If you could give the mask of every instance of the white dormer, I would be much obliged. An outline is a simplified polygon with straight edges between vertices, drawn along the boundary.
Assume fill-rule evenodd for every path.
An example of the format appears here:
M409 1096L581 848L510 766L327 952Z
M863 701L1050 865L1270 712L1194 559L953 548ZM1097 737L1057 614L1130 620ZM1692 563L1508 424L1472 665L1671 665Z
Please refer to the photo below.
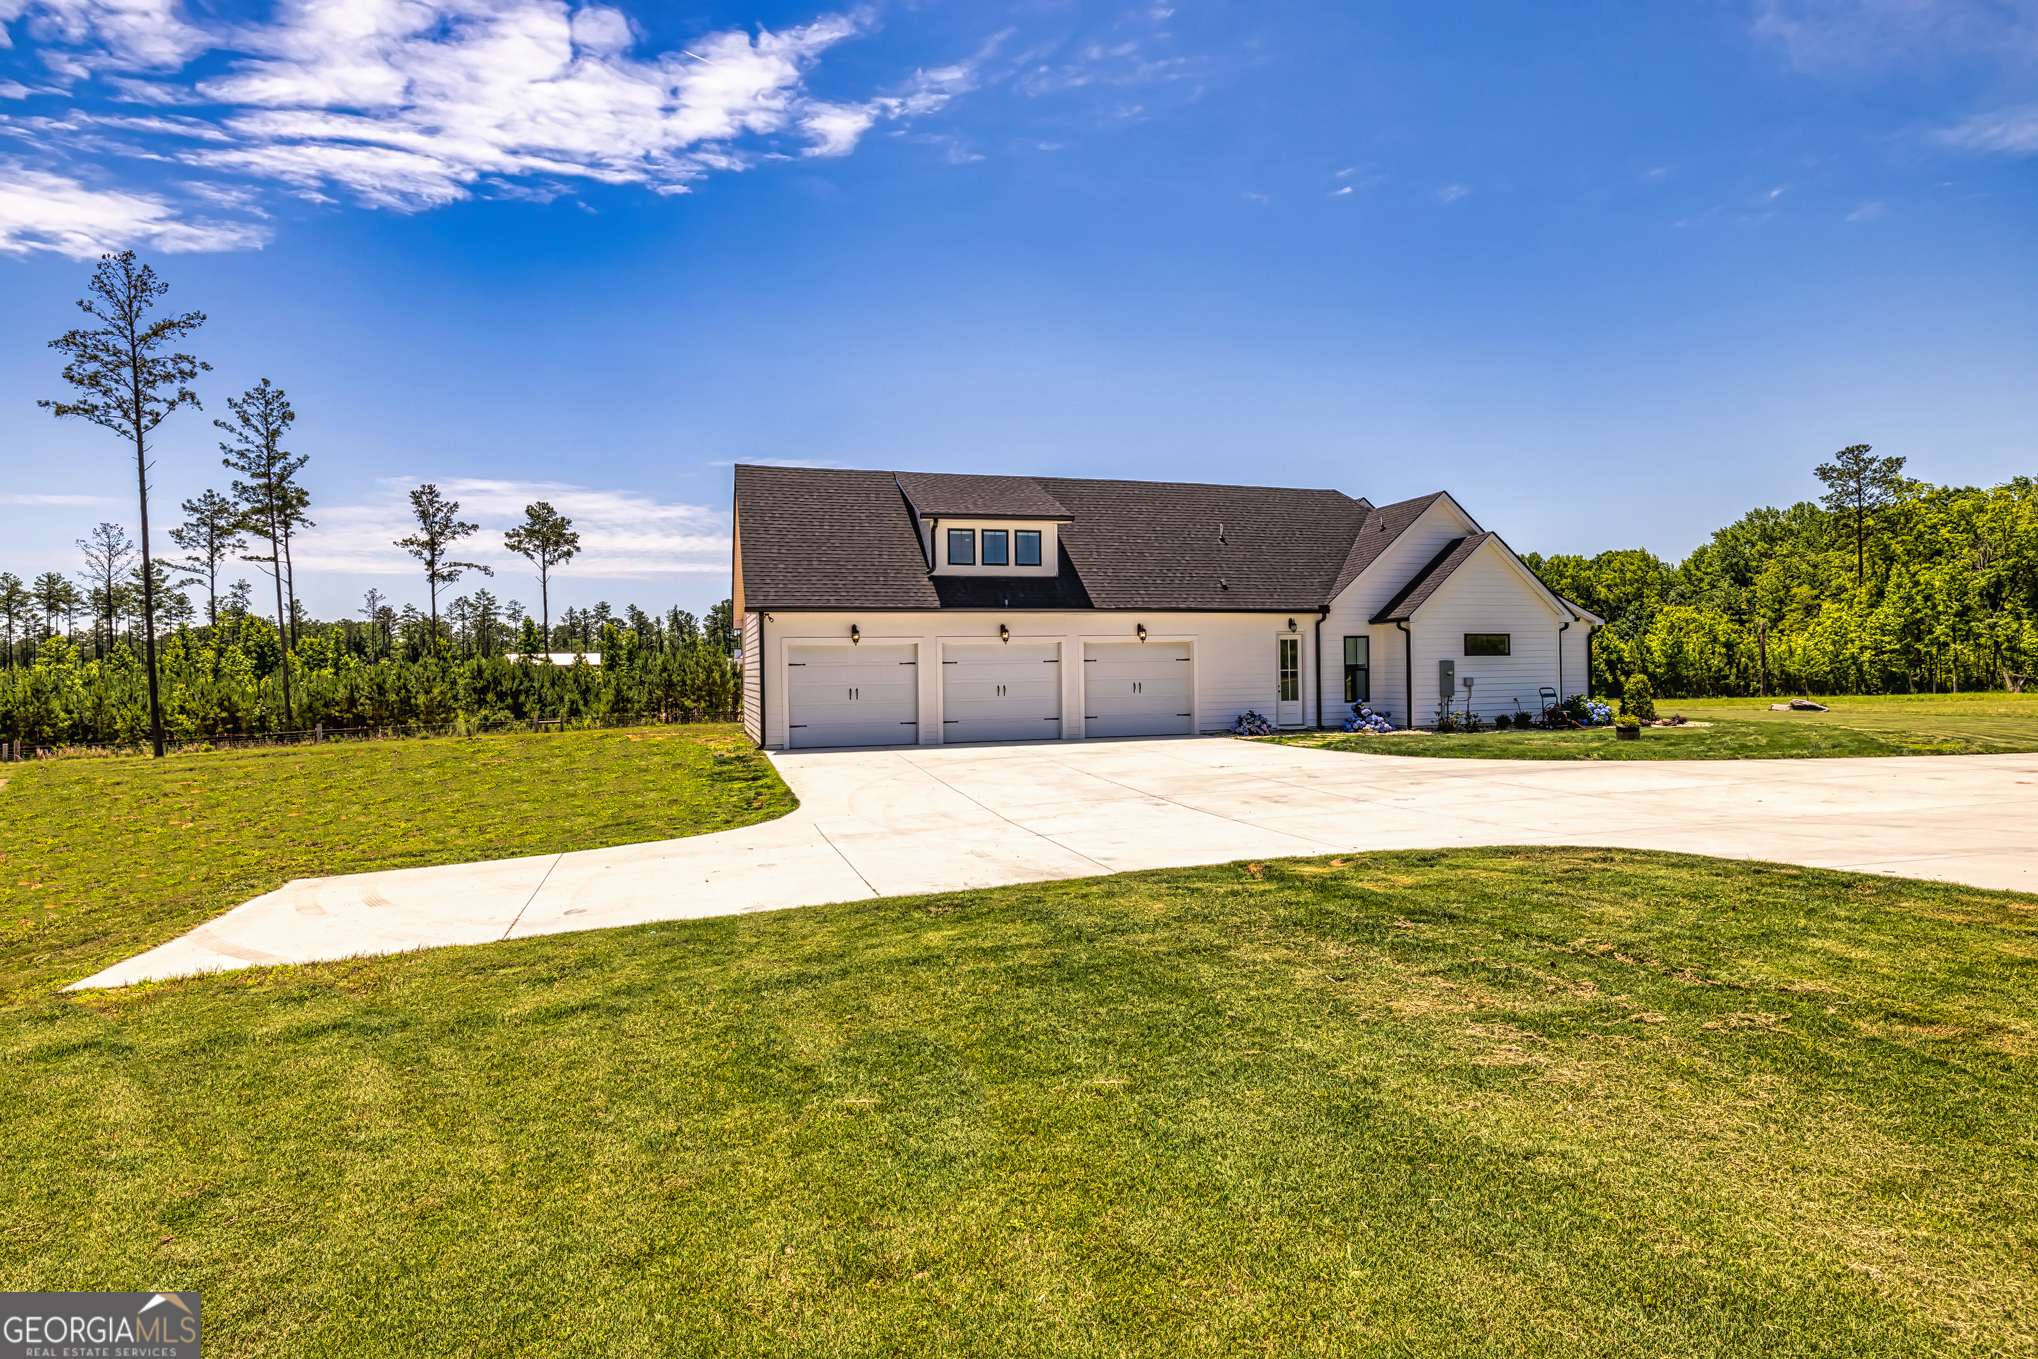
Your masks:
M933 574L1012 577L1051 577L1058 573L1057 524L1053 521L930 516L924 523L934 560Z

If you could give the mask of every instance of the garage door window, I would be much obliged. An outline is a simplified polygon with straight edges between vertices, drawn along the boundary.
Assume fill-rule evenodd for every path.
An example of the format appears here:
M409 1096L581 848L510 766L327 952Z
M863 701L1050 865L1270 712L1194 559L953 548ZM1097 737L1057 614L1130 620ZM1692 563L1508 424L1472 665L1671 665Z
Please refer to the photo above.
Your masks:
M947 564L952 565L975 565L975 531L970 529L950 529L947 533Z

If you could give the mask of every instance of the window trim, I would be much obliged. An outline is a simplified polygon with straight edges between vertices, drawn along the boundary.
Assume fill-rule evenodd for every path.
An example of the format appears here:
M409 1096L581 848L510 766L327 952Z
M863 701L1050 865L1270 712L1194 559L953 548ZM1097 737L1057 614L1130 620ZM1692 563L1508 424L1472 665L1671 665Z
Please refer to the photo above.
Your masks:
M976 566L976 550L977 531L973 528L950 528L946 530L947 536L946 564L952 566ZM959 560L956 554L959 540L967 543L966 555Z
M1356 636L1346 636L1343 640L1344 670L1344 701L1348 703L1370 703L1370 635Z
M1013 565L1023 567L1039 567L1042 563L1042 531L1020 529L1013 531L1012 559ZM1031 560L1026 559L1026 549L1030 539Z
M1463 647L1462 654L1466 657L1511 657L1511 633L1463 633ZM1497 639L1499 649L1474 649L1474 639L1490 642Z

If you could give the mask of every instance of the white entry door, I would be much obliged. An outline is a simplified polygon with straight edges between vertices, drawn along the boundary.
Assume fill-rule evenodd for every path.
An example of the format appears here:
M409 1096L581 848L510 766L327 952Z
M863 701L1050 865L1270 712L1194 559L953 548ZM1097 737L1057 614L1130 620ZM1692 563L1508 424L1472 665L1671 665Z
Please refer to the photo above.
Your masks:
M858 645L788 645L788 748L809 748L832 746L913 744L918 741L916 646L866 643Z
M1099 737L1192 734L1194 727L1193 704L1193 664L1190 647L1185 643L1086 643L1083 670L1085 737Z
M1275 723L1281 727L1297 727L1304 724L1304 708L1302 692L1301 641L1299 635L1284 635L1276 637L1276 702Z
M1061 736L1061 679L1060 648L1054 644L992 643L944 645L942 659L943 743L1051 739Z

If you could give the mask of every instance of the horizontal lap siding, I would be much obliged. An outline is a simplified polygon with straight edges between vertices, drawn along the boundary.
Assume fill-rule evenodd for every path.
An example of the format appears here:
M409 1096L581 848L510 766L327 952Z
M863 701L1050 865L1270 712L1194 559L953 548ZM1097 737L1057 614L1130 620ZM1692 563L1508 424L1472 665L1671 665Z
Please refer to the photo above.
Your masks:
M742 720L746 735L753 741L764 744L763 713L763 663L762 624L760 614L746 613L743 618Z
M1485 718L1516 711L1517 698L1522 708L1533 710L1539 686L1558 687L1558 632L1564 623L1539 592L1504 556L1499 544L1489 544L1451 576L1417 613L1413 622L1418 725L1433 723L1438 705L1438 660L1454 660L1458 702L1465 700L1463 681L1468 676L1476 680L1471 697L1472 711ZM1465 633L1507 632L1512 638L1511 655L1504 657L1467 657L1463 650Z
M1343 637L1370 636L1371 706L1390 712L1395 726L1407 725L1409 708L1404 681L1404 645L1402 635L1392 623L1375 625L1367 621L1388 604L1403 586L1449 542L1477 530L1448 500L1439 500L1393 542L1384 554L1337 598L1323 624L1322 676L1325 686L1325 724L1336 726L1349 709L1343 702ZM1418 713L1425 724L1434 710L1434 700ZM1418 652L1417 698L1424 697ZM1436 689L1432 657L1429 693Z

